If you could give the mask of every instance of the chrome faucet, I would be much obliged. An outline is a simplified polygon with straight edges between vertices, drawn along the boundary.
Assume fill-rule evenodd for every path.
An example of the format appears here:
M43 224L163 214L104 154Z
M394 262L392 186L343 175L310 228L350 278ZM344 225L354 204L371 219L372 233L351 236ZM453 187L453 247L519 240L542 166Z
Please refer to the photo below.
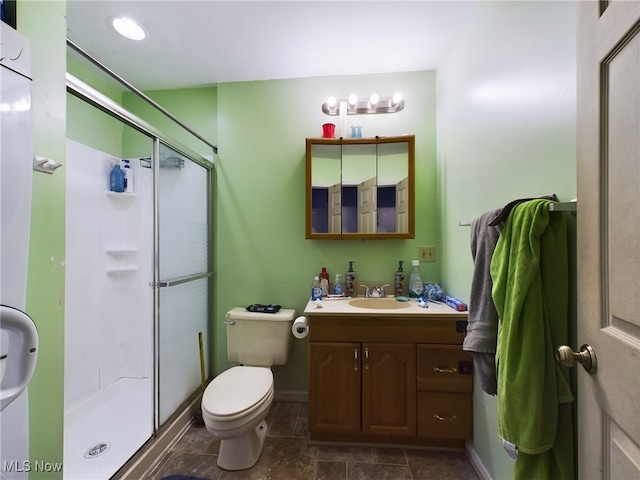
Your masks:
M363 284L358 285L365 288L365 298L385 298L386 296L384 289L384 288L389 286L389 284L386 284L382 286L374 286L372 290L370 290L368 286Z
M374 287L372 295L374 297L385 298L386 296L384 289L385 287L389 286L389 284L385 284L385 285L378 287L379 286Z

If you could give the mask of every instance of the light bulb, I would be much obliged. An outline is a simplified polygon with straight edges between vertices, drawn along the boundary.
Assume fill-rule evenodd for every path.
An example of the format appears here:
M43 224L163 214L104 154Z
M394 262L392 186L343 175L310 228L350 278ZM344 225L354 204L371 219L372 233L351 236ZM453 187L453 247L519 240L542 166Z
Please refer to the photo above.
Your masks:
M400 92L395 92L392 98L392 104L395 105L399 104L402 99L402 96Z
M330 109L334 109L336 106L336 98L333 96L329 96L327 100L327 105Z
M358 101L358 96L355 94L351 94L349 97L348 101L350 106L356 106L356 105Z
M373 93L370 97L369 101L372 106L374 106L378 103L379 99L379 95L377 93Z

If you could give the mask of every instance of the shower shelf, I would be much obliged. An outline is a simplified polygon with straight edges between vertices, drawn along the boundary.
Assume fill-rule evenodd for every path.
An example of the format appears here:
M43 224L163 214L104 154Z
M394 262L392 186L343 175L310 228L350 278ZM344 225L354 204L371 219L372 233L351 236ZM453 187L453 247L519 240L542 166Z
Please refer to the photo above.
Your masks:
M107 274L111 275L128 274L137 272L138 268L134 266L129 266L131 267L111 267L106 269Z
M134 247L129 248L125 247L121 248L107 248L105 251L107 255L112 256L121 256L135 254L137 253L138 249Z
M122 199L131 200L131 201L137 197L138 196L134 193L130 193L118 192L106 191L107 197L116 199L120 200Z

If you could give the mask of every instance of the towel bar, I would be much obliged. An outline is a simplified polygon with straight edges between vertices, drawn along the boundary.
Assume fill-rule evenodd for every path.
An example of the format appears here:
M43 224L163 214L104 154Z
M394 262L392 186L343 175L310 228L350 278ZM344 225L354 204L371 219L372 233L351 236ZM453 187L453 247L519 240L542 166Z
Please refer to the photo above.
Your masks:
M577 200L573 200L569 202L553 203L549 205L549 212L566 212L577 213ZM459 222L459 226L471 226L472 220L463 220Z

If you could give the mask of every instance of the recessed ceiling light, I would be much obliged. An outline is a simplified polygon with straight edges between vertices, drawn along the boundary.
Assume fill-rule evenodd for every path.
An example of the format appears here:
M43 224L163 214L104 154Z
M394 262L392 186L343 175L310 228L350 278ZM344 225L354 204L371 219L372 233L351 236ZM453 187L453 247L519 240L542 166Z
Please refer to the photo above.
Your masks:
M146 37L146 33L143 27L131 19L124 17L116 17L112 19L112 24L114 28L118 33L127 38L134 40L141 40Z

